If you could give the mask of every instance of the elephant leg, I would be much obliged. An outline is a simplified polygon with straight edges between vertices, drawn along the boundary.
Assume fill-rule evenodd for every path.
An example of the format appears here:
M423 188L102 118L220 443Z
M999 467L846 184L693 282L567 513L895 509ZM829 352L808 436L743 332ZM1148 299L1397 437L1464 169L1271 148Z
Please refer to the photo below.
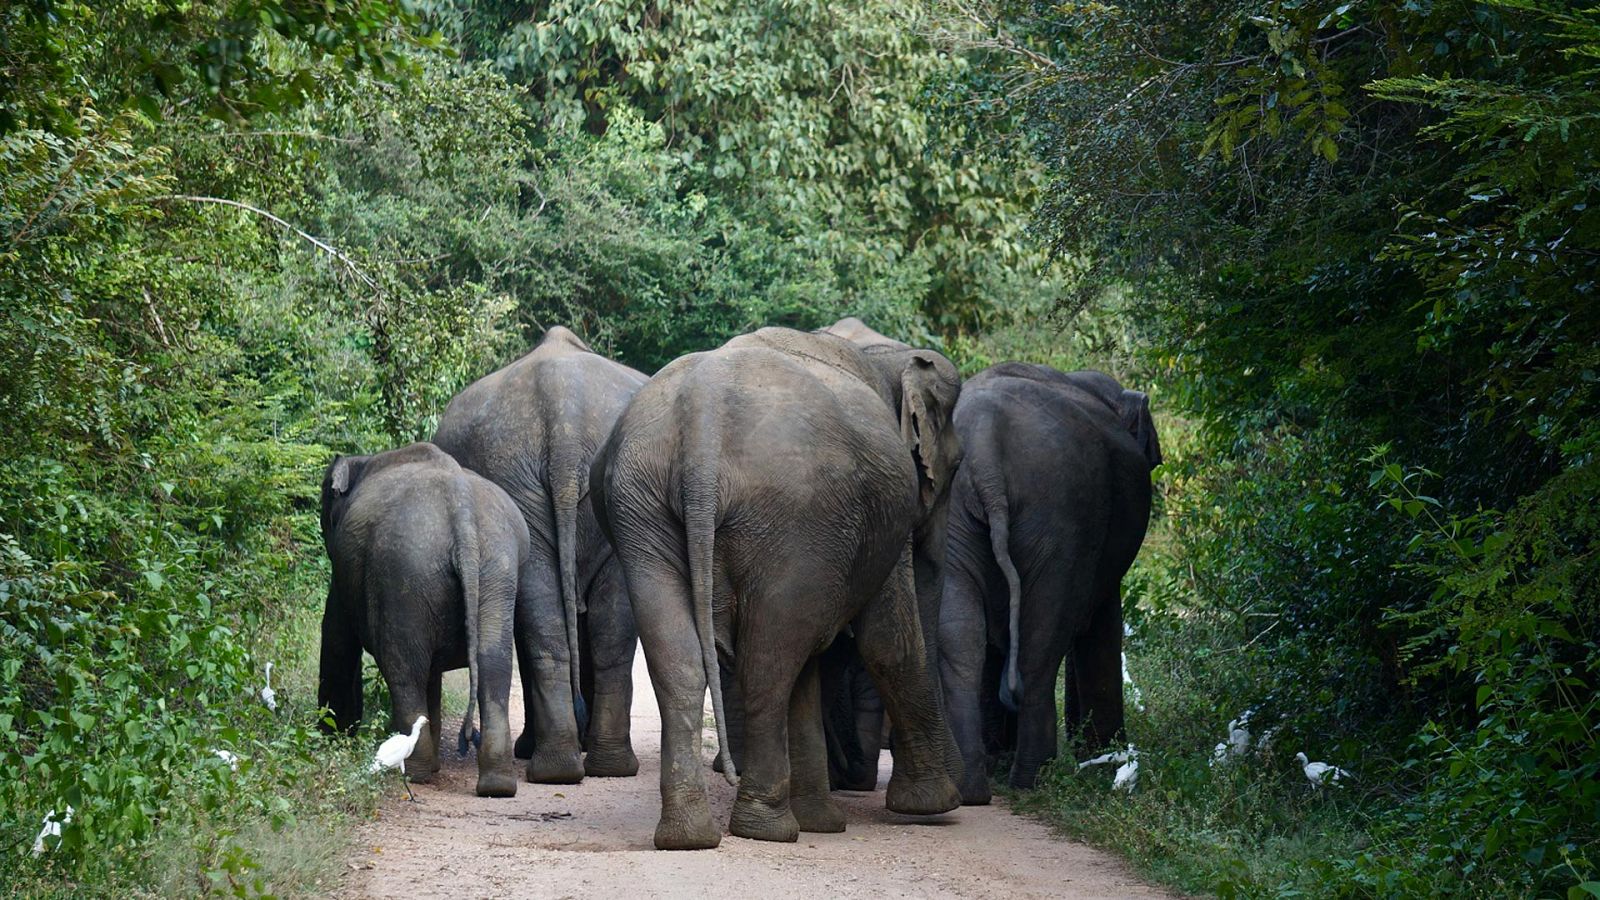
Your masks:
M744 762L744 744L745 724L744 703L735 673L731 667L719 662L719 678L722 687L726 726L729 743L729 753L733 759L736 770L742 771ZM724 772L720 753L713 761L712 768L714 772Z
M478 750L478 768L477 795L485 797L514 797L519 787L513 761L509 721L509 709L514 638L513 625L515 601L509 579L495 604L481 600L478 633L478 695L481 741Z
M823 732L820 696L819 657L812 657L802 669L791 695L788 714L790 776L791 782L790 807L801 831L824 833L844 832L846 823L843 811L830 799L826 742Z
M332 711L333 731L351 736L363 718L362 649L355 623L341 612L331 587L322 622L318 688L318 704Z
M429 725L427 730L431 732L432 741L436 748L441 747L441 740L443 719L442 706L442 692L443 670L436 667L429 674L427 686L427 697ZM441 766L437 753L433 762L432 772L437 772Z
M940 615L941 666L945 705L954 737L963 759L963 775L959 783L962 804L985 805L991 801L992 793L988 778L988 760L984 737L983 693L986 689L985 668L988 646L980 585L961 571L951 571L946 578L946 593Z
M396 733L409 733L417 717L427 715L431 672L428 663L408 660L401 662L379 658L379 668L389 688L391 703L391 730ZM431 782L438 767L438 748L433 729L425 727L421 732L411 755L405 762L405 771L411 781L418 783Z
M872 598L857 619L858 647L882 695L895 728L894 768L886 794L886 805L890 810L910 814L938 814L960 806L960 793L948 773L961 759L929 674L919 618L909 545L877 596Z
M1022 667L1023 688L1017 716L1018 722L1017 749L1009 779L1011 787L1026 789L1034 787L1040 768L1056 756L1059 738L1055 689L1063 657L1062 653L1052 648L1044 652L1044 657Z
M589 720L585 744L587 751L584 762L586 775L597 777L625 777L637 774L639 763L631 744L632 670L638 639L633 611L620 574L620 569L614 559L606 564L590 593L586 618L588 645L583 661L585 669L590 673Z
M1119 590L1113 589L1102 593L1086 630L1074 640L1074 681L1080 705L1079 715L1085 717L1084 736L1089 748L1097 752L1101 748L1124 739L1123 687L1121 678L1122 612Z
M983 664L982 688L978 697L982 720L983 744L988 768L992 769L998 757L1015 750L1015 728L1014 715L999 702L999 692L1004 666L1004 655L991 646L986 651Z
M882 699L859 657L851 665L850 678L855 730L861 751L860 759L846 774L846 789L872 792L877 786L878 764L883 742L884 708Z
M518 757L527 751L526 779L532 783L569 784L583 780L577 723L571 685L570 657L563 610L553 568L529 564L522 567L516 606L514 634L526 716L524 729L515 746Z
M653 836L657 849L710 849L719 845L722 833L712 822L700 752L707 681L688 583L668 563L647 559L624 563L629 593L633 601L638 630L662 719L660 787L662 799L661 816Z
M807 660L799 648L806 640L796 629L799 623L754 620L756 615L750 613L740 637L736 670L745 705L745 757L740 770L739 788L728 827L733 835L759 840L796 842L800 828L791 806L791 781L789 727L798 680ZM747 610L758 610L768 605L747 596ZM810 715L820 720L820 705ZM796 596L800 594L778 591L779 596Z

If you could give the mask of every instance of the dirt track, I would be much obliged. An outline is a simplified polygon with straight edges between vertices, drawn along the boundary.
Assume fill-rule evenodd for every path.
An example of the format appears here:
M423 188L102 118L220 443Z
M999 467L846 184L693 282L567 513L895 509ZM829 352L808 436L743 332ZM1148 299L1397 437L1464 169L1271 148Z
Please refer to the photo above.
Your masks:
M571 787L522 783L516 798L493 800L475 797L476 760L448 754L437 782L415 788L421 803L406 803L397 785L375 820L356 835L340 897L556 898L561 897L637 898L654 897L716 898L933 897L1012 898L1047 897L1169 897L1135 880L1118 861L1101 851L1055 838L1044 825L1011 814L1004 806L968 807L934 818L902 816L884 810L881 786L887 782L892 758L883 753L877 793L835 792L849 819L844 834L802 834L797 844L775 844L726 836L717 850L673 853L654 851L651 840L658 813L659 717L640 653L636 665L632 739L642 767L636 778L592 779ZM708 770L714 814L726 822L734 790ZM520 704L513 703L513 734L521 728Z

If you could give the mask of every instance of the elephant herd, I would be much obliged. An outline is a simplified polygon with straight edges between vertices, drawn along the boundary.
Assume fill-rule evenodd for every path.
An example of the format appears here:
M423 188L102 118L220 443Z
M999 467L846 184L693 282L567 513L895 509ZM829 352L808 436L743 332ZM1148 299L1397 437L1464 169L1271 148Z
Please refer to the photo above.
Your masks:
M1066 662L1066 723L1095 747L1121 738L1121 581L1143 540L1151 503L1150 471L1162 459L1146 397L1105 375L1007 362L963 382L947 357L889 339L852 318L813 333L769 327L674 361L650 377L593 353L572 331L554 326L528 355L466 388L446 408L433 440L370 456L337 456L323 476L321 526L333 570L323 622L319 701L347 734L362 718L361 653L370 652L389 688L396 729L429 717L407 769L424 782L439 768L442 672L467 666L472 686L458 747L473 738L473 706L481 710L478 794L510 797L518 787L512 758L525 759L528 781L559 784L638 772L629 732L634 647L641 644L662 717L660 849L715 848L724 830L712 820L701 748L704 697L710 691L719 746L714 768L739 787L727 831L775 842L846 827L831 788L873 789L887 718L895 760L885 805L896 813L935 814L990 800L989 773L995 755L1014 750L1011 784L1028 787L1057 748L1056 676ZM513 656L522 681L525 730L512 741L508 712Z

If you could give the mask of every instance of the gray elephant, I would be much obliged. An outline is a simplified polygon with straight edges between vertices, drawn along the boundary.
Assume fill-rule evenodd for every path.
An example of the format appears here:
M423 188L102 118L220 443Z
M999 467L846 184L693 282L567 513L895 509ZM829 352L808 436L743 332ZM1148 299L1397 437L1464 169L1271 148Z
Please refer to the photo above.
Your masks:
M884 705L850 634L841 634L819 660L824 737L828 751L829 784L835 789L870 791L876 789L879 756L885 724ZM930 671L938 691L937 619L942 587L948 492L944 493L913 531L913 565L919 609ZM846 317L818 331L844 338L892 369L904 366L915 348L877 332L855 317ZM743 757L743 706L732 670L724 664L720 672L729 721L730 750L737 765ZM720 773L723 768L719 757L713 768Z
M1123 729L1121 666L1122 623L1120 585L1144 538L1151 505L1151 471L1162 459L1146 396L1098 372L1062 373L1042 365L1007 363L990 368L967 381L954 417L967 455L951 489L946 581L940 617L940 654L946 708L964 759L963 803L980 804L990 801L983 733L986 715L992 725L992 694L1017 715L1016 750L1009 784L1032 787L1040 767L1057 753L1055 685L1064 658L1068 664L1067 723L1074 731L1081 724L1090 746L1097 748L1119 738Z
M463 464L499 485L512 497L527 524L534 558L532 582L524 589L530 606L518 608L516 627L529 724L533 722L537 698L527 669L537 650L531 645L542 626L534 610L560 609L572 663L572 691L587 707L584 771L592 777L636 775L639 763L631 745L632 664L638 638L625 585L606 537L599 531L588 495L589 463L625 406L647 379L641 373L597 355L570 330L556 325L524 357L470 385L449 403L433 441ZM546 738L530 726L516 741L516 756L528 758Z
M429 718L407 767L414 780L427 782L439 768L442 673L466 665L469 670L469 703L460 738L471 732L474 702L481 708L483 721L477 793L483 796L514 796L518 787L512 764L507 706L510 688L514 609L519 601L519 584L531 565L526 528L504 491L465 469L433 444L418 443L374 456L337 456L326 469L322 484L321 525L332 573L322 626L318 700L333 712L334 728L349 734L362 719L362 651L372 653L392 695L391 728L407 732L419 714ZM546 718L552 737L541 763L541 781L570 782L580 777L576 727ZM571 708L564 640L559 630L542 641L548 661L536 676L557 710Z
M623 566L662 715L662 810L654 845L665 850L715 847L723 832L712 824L699 753L703 696L710 685L723 768L739 789L728 828L735 836L792 842L800 831L840 831L845 820L829 795L816 658L849 623L898 727L898 752L886 797L889 809L918 815L945 812L960 803L949 772L960 763L927 667L913 574L911 534L943 496L961 451L949 423L961 385L949 360L928 351L871 354L835 335L768 328L667 365L634 399L596 459L591 476L597 511ZM719 654L734 670L746 710L742 781L733 770L718 670Z

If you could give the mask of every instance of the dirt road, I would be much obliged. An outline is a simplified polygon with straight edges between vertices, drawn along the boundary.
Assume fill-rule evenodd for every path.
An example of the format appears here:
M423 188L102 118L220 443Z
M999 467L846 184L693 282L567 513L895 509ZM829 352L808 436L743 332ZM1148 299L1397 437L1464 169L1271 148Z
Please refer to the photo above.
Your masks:
M801 834L799 843L779 844L726 836L716 851L655 852L651 840L659 809L659 718L641 654L636 664L632 738L642 766L637 778L591 779L573 786L522 784L512 800L475 797L476 760L449 754L436 783L415 788L421 803L406 803L397 785L374 822L359 830L339 893L343 897L558 898L780 898L871 897L1069 898L1170 896L1135 880L1118 861L1101 851L1055 838L1044 825L1011 814L1003 805L964 808L940 817L901 816L884 810L882 787L887 782L892 757L883 753L877 793L835 792L849 819L843 834ZM734 790L708 770L714 815L726 822ZM521 728L520 704L513 703L513 734Z

